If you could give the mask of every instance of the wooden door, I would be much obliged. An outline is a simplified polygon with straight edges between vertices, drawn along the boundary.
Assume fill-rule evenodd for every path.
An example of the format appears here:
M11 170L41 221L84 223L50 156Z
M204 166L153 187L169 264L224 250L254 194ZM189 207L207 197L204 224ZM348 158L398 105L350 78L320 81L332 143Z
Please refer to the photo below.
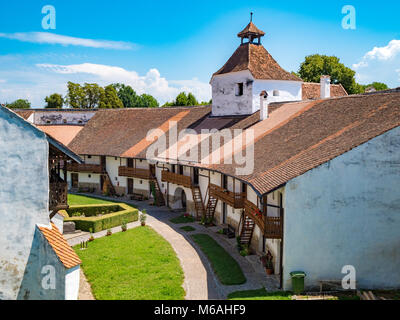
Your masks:
M199 183L199 169L197 168L193 168L193 180L195 186L196 184L196 187Z
M133 188L133 179L128 178L127 181L127 194L132 194L134 193Z
M71 173L71 182L72 188L78 188L79 186L79 174L77 173Z
M222 212L223 210L222 215L223 213L222 221L223 219L222 224L226 224L227 222L227 205L224 201L223 203L223 208Z

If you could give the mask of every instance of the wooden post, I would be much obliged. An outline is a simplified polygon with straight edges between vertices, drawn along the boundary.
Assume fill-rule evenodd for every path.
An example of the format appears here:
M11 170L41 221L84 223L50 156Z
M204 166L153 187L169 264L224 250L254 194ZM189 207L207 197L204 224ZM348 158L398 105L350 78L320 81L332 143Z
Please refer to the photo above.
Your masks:
M67 182L67 172L68 168L67 164L67 160L65 158L64 163L64 182Z

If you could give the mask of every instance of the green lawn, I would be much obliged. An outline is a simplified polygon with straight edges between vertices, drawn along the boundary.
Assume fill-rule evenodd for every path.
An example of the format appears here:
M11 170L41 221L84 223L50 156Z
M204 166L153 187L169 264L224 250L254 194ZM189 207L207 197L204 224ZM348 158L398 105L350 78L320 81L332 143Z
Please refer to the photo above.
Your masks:
M180 227L180 229L185 231L188 232L195 231L196 229L191 226L182 226L184 227Z
M288 292L267 292L264 287L260 289L256 290L240 291L234 292L228 295L228 299L231 300L291 300L291 296L292 294Z
M245 283L246 279L238 263L213 239L209 236L205 234L198 234L191 236L194 240L200 247L209 260L211 264L213 269L218 277L221 283L225 285L236 285Z
M111 236L97 239L89 244L88 250L80 250L79 246L73 247L83 262L82 268L92 288L95 298L101 300L173 300L184 299L185 293L182 287L184 278L180 263L170 244L150 227L138 227L124 232L116 233Z
M83 196L80 195L68 194L68 204L72 206L74 205L78 205L97 204L111 204L114 202L102 200L100 199Z
M187 216L181 215L181 216L174 218L170 219L171 222L177 224L190 223L195 221L195 219L191 216Z

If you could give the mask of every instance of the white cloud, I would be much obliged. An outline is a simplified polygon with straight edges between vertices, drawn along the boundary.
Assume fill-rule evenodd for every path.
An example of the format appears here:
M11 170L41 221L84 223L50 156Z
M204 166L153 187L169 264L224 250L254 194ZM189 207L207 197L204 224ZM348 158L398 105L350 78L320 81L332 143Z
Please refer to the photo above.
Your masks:
M386 47L375 47L370 51L365 54L359 63L353 64L353 68L357 71L356 76L358 82L365 84L377 81L386 83L391 87L399 86L400 82L398 75L396 75L397 70L400 66L400 40L391 40Z
M43 44L58 44L66 46L70 45L75 46L79 46L95 48L113 49L120 50L129 50L137 47L136 45L128 42L117 41L101 40L95 40L91 39L79 38L68 36L45 32L26 32L24 33L0 33L0 38L4 38L16 40L24 42L36 43Z
M180 91L192 92L199 101L209 101L211 97L211 88L208 83L202 82L197 79L187 80L168 80L164 77L162 77L157 69L151 69L144 75L140 75L135 71L130 71L120 67L87 63L82 64L68 65L46 64L36 64L35 69L17 71L0 71L0 79L7 79L7 85L0 86L0 102L12 101L18 98L29 99L34 107L40 107L44 105L44 98L48 95L55 92L62 94L66 94L66 83L69 81L81 83L97 83L103 86L117 82L126 84L131 86L138 94L147 93L152 95L162 104L168 101L172 101Z
M0 78L0 83L5 83L6 81L7 80L1 79Z

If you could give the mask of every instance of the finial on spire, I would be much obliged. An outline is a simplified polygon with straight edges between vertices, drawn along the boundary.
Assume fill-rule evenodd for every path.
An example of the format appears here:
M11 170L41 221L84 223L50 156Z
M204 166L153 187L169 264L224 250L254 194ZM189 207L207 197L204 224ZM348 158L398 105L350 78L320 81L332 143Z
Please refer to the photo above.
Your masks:
M252 22L253 14L253 12L250 12L250 22Z

